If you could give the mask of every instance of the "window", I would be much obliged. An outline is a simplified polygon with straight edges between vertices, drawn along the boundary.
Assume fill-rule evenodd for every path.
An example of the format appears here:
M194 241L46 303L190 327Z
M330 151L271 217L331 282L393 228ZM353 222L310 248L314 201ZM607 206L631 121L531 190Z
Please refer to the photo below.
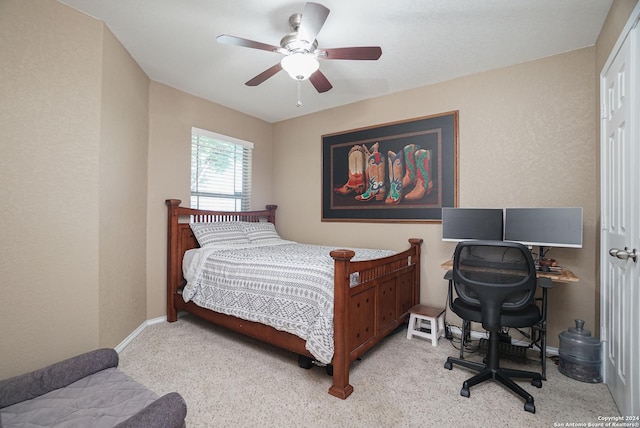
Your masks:
M253 147L253 143L248 142L196 128L192 128L191 163L191 208L230 211L250 209L251 183L251 155Z

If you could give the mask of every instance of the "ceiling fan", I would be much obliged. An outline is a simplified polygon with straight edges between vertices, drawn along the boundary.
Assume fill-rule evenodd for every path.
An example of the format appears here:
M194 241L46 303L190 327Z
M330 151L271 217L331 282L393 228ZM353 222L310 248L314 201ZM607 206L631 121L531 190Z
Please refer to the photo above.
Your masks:
M284 55L282 60L245 83L249 86L256 86L262 83L283 69L294 79L300 81L308 79L319 93L326 92L333 87L326 77L319 69L318 59L327 60L377 60L382 54L381 48L376 46L335 48L319 49L316 37L324 24L330 11L323 5L311 2L306 2L302 13L294 14L288 19L291 32L283 37L280 42L280 46L271 45L239 37L224 34L217 37L219 43L269 51Z

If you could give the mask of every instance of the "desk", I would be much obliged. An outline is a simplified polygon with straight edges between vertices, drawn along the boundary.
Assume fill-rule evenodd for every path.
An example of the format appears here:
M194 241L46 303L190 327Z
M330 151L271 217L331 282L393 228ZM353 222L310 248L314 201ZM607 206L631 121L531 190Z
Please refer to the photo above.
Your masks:
M559 274L537 271L537 278L550 278L554 282L566 283L567 282L578 282L579 278L571 271L568 269L563 267ZM453 260L449 259L440 265L443 269L447 270L452 270L453 266Z
M540 285L543 291L542 304L542 321L537 325L531 328L539 331L539 336L537 340L533 334L531 344L539 348L541 353L542 379L546 381L546 332L547 300L547 289L553 286L546 280L546 285L542 284ZM537 272L537 278L549 278L553 282L559 283L574 282L578 282L579 278L572 272L568 269L563 267L559 273ZM451 273L453 266L453 260L451 258L440 265L447 273L444 278L449 281L449 292L448 301L452 296L452 277ZM465 325L468 321L463 321L462 343L460 353L461 359L463 355L465 332L470 323Z

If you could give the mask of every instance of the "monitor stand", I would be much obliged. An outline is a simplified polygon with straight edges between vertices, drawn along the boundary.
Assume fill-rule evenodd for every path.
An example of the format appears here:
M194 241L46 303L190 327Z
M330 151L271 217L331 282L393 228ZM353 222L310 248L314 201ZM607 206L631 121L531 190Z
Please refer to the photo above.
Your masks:
M543 246L539 246L538 261L538 271L543 272L550 272L550 270L549 266L544 266L542 265L542 261L544 258L545 251L545 247Z
M553 269L552 270L550 266L544 266L540 263L544 260L545 248L544 246L539 246L539 250L537 264L537 270L540 272L552 274L559 274L559 268L555 268Z

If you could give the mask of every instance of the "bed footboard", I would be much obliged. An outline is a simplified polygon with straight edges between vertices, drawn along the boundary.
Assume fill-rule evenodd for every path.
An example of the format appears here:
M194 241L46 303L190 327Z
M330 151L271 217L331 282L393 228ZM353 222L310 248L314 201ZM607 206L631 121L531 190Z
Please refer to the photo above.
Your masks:
M420 272L420 255L422 239L410 239L410 248L404 252L381 259L351 262L356 253L350 250L337 250L330 252L335 262L334 293L334 333L333 384L329 390L330 394L345 400L353 391L353 386L349 384L349 368L351 363L380 341L408 319L408 310L419 302ZM351 278L353 274L357 274L359 284L351 286Z

